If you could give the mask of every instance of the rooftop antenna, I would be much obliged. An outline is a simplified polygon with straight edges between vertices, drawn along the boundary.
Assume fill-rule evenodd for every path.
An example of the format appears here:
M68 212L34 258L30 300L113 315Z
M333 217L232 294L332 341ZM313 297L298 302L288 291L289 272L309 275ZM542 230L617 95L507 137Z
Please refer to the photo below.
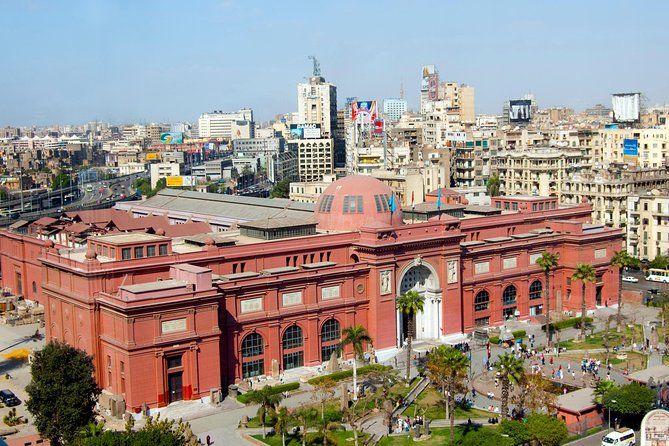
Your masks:
M403 99L404 99L404 86L403 81L400 81L400 98Z
M312 60L313 64L313 76L316 77L320 77L321 75L320 64L316 58L315 56L308 56L308 59Z

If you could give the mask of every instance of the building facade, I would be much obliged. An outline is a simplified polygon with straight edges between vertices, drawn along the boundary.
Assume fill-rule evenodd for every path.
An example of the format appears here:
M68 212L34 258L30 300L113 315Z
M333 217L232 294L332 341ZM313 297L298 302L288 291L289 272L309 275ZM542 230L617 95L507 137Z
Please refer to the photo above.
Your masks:
M157 234L120 233L90 238L86 249L59 250L52 242L0 230L2 286L31 295L45 307L47 336L83 349L94 356L96 380L105 392L123 397L129 410L138 411L143 404L156 408L177 400L205 398L228 385L262 375L278 377L281 372L324 364L338 350L343 328L363 324L375 343L365 349L382 361L399 352L406 338L408 320L396 308L396 297L412 289L425 297L425 307L416 317L416 340L428 342L459 342L476 327L497 326L510 319L527 320L543 312L544 273L534 262L546 250L560 255L560 262L550 278L552 307L556 312L580 311L582 286L569 280L579 262L594 265L597 280L585 286L587 308L614 303L618 294L618 270L610 266L610 258L621 245L621 231L587 223L591 212L589 205L557 206L556 198L496 198L503 213L490 217L460 219L447 215L417 224L404 224L401 209L392 209L393 191L374 178L354 176L335 181L322 192L312 219L278 218L249 221L228 232L176 239ZM342 357L352 358L348 347Z
M253 110L249 109L243 109L236 112L231 112L215 111L201 114L198 120L198 124L199 138L221 138L229 140L233 138L233 127L237 126L236 121L242 121L253 122ZM255 126L249 125L250 129Z
M298 124L321 124L321 137L334 139L337 128L337 90L334 84L326 82L324 78L320 76L311 76L308 83L302 83L297 85L298 109Z
M392 122L396 122L400 120L402 114L406 112L408 108L408 104L406 100L402 98L388 98L383 101L383 111L384 115L388 121Z

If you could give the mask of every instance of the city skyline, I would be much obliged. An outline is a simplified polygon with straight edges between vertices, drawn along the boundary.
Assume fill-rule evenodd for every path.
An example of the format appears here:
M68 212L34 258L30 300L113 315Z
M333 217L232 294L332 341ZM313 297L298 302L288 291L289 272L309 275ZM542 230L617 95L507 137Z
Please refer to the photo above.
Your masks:
M196 121L201 112L251 107L262 122L280 114L297 110L296 86L312 73L310 54L318 57L324 78L337 86L339 109L347 96L380 100L398 96L401 81L411 110L418 108L421 66L436 64L442 80L452 80L476 87L476 113L500 114L503 102L532 92L541 107L564 106L580 110L598 103L609 106L611 92L642 91L651 105L666 102L669 98L661 77L668 65L663 59L662 18L669 5L656 2L653 8L637 8L634 22L626 22L630 12L623 2L564 2L557 4L514 3L514 8L492 2L463 5L422 2L410 8L398 1L379 5L341 2L314 7L306 2L292 2L276 8L274 3L206 2L188 10L177 2L69 2L54 4L45 1L9 2L4 7L7 21L0 34L9 45L5 53L5 69L0 74L6 106L0 110L0 127L76 123L91 121L130 122Z

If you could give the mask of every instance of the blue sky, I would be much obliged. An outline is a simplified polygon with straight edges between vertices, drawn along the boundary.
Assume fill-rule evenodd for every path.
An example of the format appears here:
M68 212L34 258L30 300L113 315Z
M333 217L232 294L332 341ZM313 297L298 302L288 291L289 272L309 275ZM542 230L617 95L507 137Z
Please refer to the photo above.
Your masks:
M201 112L252 107L258 120L271 119L277 114L296 110L296 84L311 74L310 54L319 58L324 77L337 85L340 106L346 96L380 100L398 95L401 80L411 108L418 106L421 65L436 64L442 80L453 80L476 87L476 113L499 113L504 100L532 92L541 106L569 106L579 110L596 103L610 104L610 92L643 91L650 104L669 102L667 77L666 20L669 2L565 1L346 1L247 1L167 0L102 1L0 0L3 18L0 34L3 48L0 75L3 101L0 110L0 126L86 122L94 119L117 122L195 121Z

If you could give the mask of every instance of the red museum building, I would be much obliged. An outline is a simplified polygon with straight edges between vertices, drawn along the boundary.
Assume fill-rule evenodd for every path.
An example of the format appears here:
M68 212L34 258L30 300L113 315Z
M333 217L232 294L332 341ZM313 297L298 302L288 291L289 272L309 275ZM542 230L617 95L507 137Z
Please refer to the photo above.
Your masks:
M171 238L159 233L117 232L89 238L85 248L62 248L54 243L7 230L0 232L0 262L3 285L45 306L47 339L59 339L89 352L95 357L96 377L101 388L124 399L130 411L145 405L158 408L176 400L206 398L211 392L246 378L306 366L322 365L338 346L343 328L361 323L369 330L379 360L395 354L405 338L406 322L396 309L396 297L411 288L425 296L425 310L416 317L416 338L446 342L480 327L500 325L508 318L527 320L543 312L544 274L534 262L544 250L559 254L559 266L551 274L551 309L580 312L582 284L569 281L578 263L590 263L596 268L596 281L585 286L588 309L617 302L619 271L609 263L614 251L621 250L622 232L590 223L590 204L559 205L554 197L495 197L491 208L497 215L457 218L444 213L421 223L404 224L400 208L391 213L391 189L372 177L352 176L333 182L318 199L313 219L279 218L242 223L228 232Z

